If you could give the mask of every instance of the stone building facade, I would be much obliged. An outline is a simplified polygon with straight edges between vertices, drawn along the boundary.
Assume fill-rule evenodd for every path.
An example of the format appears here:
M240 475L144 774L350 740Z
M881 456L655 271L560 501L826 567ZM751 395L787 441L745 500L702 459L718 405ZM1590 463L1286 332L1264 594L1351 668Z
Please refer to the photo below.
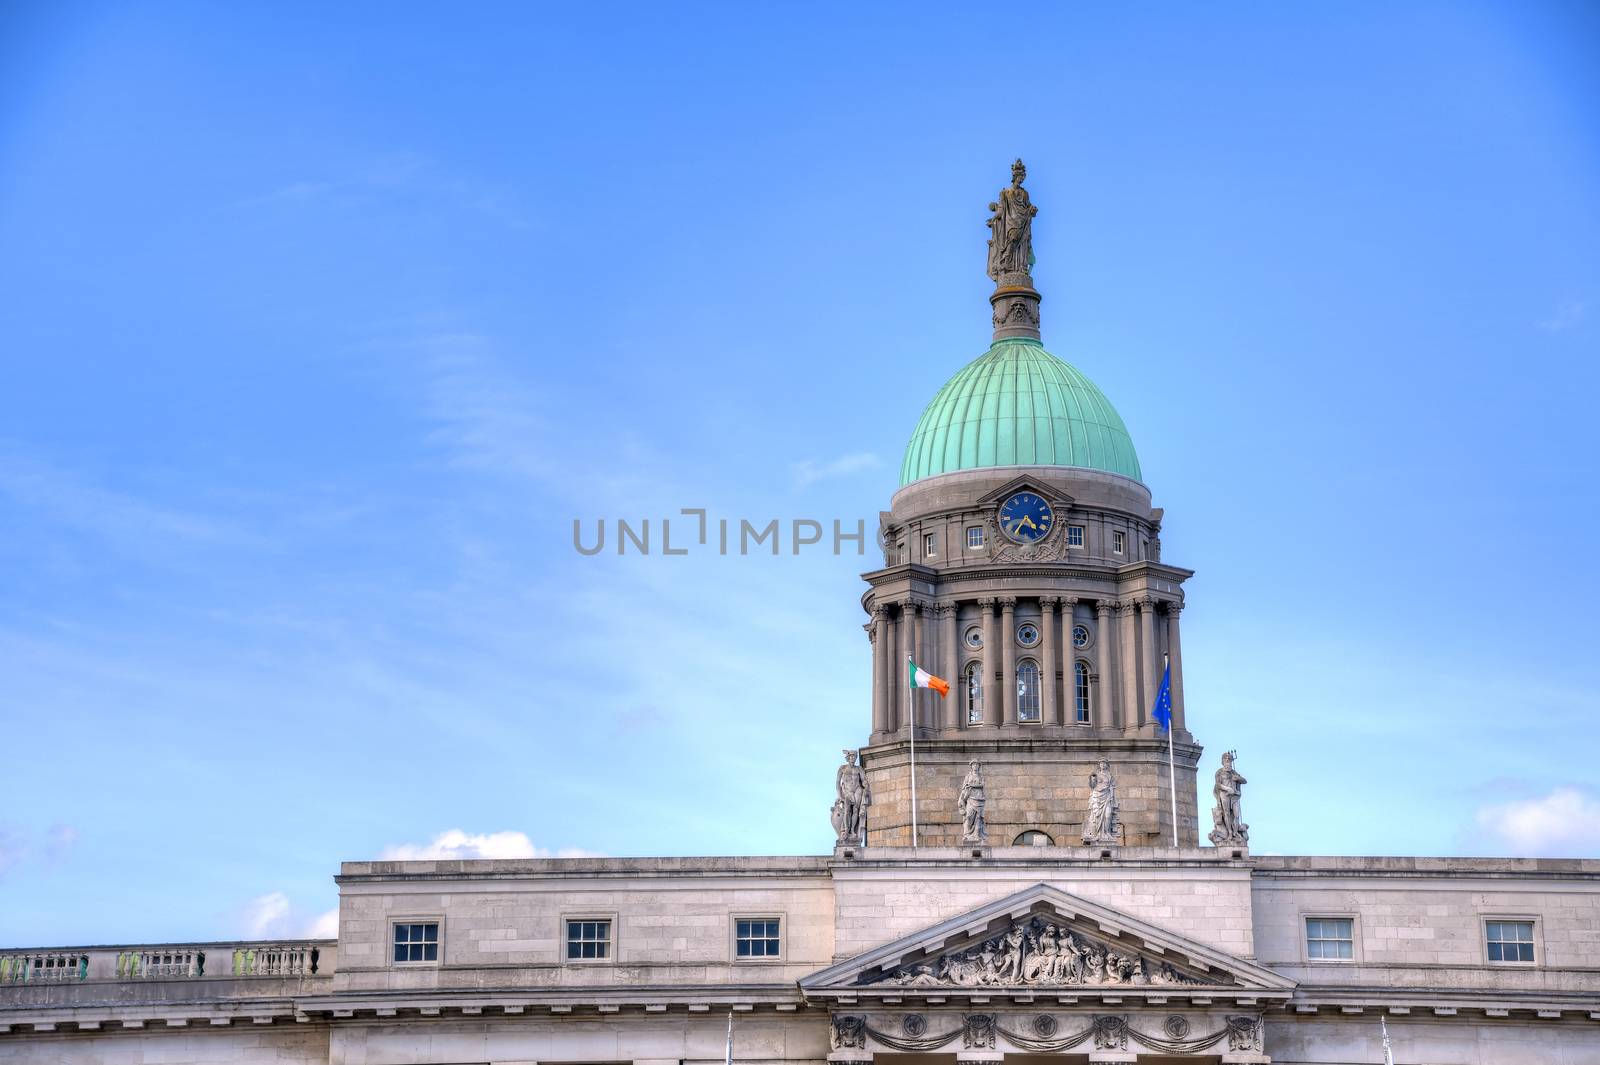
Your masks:
M1039 298L1030 277L1032 208L1020 162L991 211L994 345L942 388L919 421L879 534L885 562L867 575L863 604L873 655L866 743L839 768L833 853L821 856L350 862L341 867L338 940L0 949L0 1060L68 1065L470 1065L900 1065L1144 1063L1381 1063L1444 1065L1600 1064L1600 860L1275 857L1251 855L1239 778L1226 760L1207 812L1195 800L1200 748L1185 710L1180 624L1187 570L1161 561L1161 522L1122 420L1094 385L1039 344ZM917 685L911 663L951 684L945 698Z

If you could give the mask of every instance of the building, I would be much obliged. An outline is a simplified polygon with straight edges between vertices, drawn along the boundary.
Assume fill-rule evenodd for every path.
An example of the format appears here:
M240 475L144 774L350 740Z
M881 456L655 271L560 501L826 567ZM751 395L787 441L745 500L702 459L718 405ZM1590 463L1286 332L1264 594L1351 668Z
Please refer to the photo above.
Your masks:
M865 576L866 631L874 649L867 742L841 765L832 816L838 842L831 856L351 862L341 867L338 941L82 947L0 951L0 1060L95 1065L215 1062L358 1065L712 1065L728 1056L742 1065L942 1065L1000 1062L1382 1063L1386 1031L1397 1063L1591 1065L1600 1061L1600 860L1253 857L1232 762L1218 772L1205 846L1194 798L1200 747L1185 715L1180 619L1189 571L1161 560L1161 521L1122 419L1090 380L1043 349L1031 257L1032 206L1020 162L991 210L994 344L941 388L915 428L880 535L885 564ZM952 682L948 699L916 693L910 661Z

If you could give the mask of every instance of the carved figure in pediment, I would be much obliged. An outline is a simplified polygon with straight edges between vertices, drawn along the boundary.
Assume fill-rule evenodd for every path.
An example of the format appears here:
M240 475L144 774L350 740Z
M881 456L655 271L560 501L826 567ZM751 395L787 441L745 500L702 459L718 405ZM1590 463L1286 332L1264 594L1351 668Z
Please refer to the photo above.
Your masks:
M1133 950L1117 949L1076 934L1071 929L1039 915L1013 925L981 942L943 956L890 969L878 979L909 986L1025 986L1195 984L1202 982L1181 974L1168 963L1157 963Z
M1049 981L1059 954L1060 947L1055 925L1046 925L1033 941L1033 945L1026 958L1021 975L1024 983L1035 983Z

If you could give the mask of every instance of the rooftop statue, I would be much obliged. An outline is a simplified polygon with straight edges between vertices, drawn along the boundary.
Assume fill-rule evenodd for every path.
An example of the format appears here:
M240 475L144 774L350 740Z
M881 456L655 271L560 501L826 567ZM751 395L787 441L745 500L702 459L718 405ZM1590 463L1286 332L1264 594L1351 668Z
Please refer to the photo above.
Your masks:
M843 751L844 764L839 767L836 776L837 798L830 813L838 844L866 846L867 809L871 803L870 787L863 770L857 763L857 751L847 749Z
M984 808L986 803L986 793L980 763L976 760L971 760L968 774L964 780L958 796L958 809L963 821L962 843L983 843L988 839Z
M1242 787L1248 781L1234 769L1235 750L1222 754L1222 763L1216 774L1213 791L1216 804L1213 809L1214 830L1208 835L1214 846L1248 846L1248 825L1241 820L1240 803Z
M1119 827L1115 780L1108 761L1102 760L1095 771L1091 773L1089 784L1089 807L1082 833L1082 839L1085 844L1117 843Z
M988 243L988 275L997 282L1021 281L1029 276L1034 259L1031 244L1032 220L1037 213L1023 184L1026 177L1026 169L1020 157L1012 164L1012 184L1001 190L997 201L989 204L992 215L988 223L993 235Z

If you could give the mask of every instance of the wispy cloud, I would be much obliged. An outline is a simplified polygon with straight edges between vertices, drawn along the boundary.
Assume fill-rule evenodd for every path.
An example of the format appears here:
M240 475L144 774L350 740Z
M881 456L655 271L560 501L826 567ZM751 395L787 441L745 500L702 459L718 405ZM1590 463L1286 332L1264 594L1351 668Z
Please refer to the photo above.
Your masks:
M495 859L596 856L593 852L572 848L554 850L536 846L525 833L511 830L484 834L470 834L460 829L450 829L421 844L397 844L384 849L380 860L399 861L470 859Z
M844 455L830 461L805 460L791 465L791 471L796 488L804 488L819 481L852 475L877 468L882 464L879 456L870 452L857 452Z
M243 909L242 920L246 938L258 939L282 933L281 927L290 914L290 903L287 895L280 891L272 891L252 899Z
M339 911L336 907L317 916L307 927L304 934L305 938L320 939L332 939L337 938L339 925Z
M485 183L468 179L427 158L412 154L400 154L374 159L341 175L297 179L238 202L237 207L254 207L333 200L355 202L399 198L430 201L449 208L479 214L514 230L528 229L528 218L508 194Z
M29 862L41 862L49 866L61 862L76 845L80 837L78 829L70 825L57 823L38 835L9 825L0 825L0 879L9 871Z
M1591 302L1586 299L1564 301L1549 317L1535 323L1539 329L1549 332L1562 332L1577 326L1586 318Z
M1526 856L1584 856L1600 854L1600 799L1576 787L1567 786L1554 789L1545 796L1484 806L1478 810L1476 818L1478 827L1511 853Z
M61 524L102 537L123 547L143 549L158 547L165 551L175 542L191 545L202 543L258 543L259 539L232 525L211 517L164 506L97 484L81 475L11 450L0 453L0 495L10 496L17 504L45 513Z

